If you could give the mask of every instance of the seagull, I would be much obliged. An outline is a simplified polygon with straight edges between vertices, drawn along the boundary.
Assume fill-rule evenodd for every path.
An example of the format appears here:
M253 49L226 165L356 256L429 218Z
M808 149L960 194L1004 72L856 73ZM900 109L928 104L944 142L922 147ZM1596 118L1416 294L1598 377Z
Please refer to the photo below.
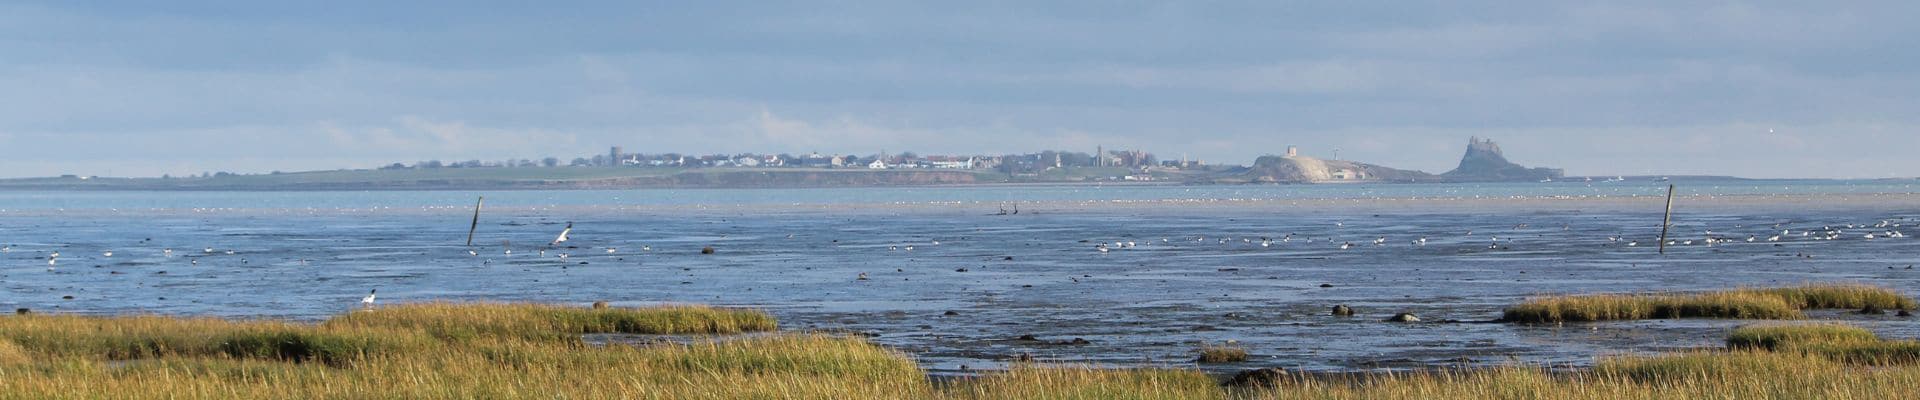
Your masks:
M1339 248L1342 250L1347 250L1351 248L1352 244L1349 242L1350 243L1345 243L1341 244Z
M478 255L477 251L469 249L468 252L470 255L471 256L478 256Z
M60 256L60 254L58 251L54 251L48 256L51 258L56 258Z
M376 298L377 289L372 289L369 294L362 299L361 303L363 307L369 307L369 308L373 306Z
M610 247L609 247L605 249L606 253L611 254L616 253L616 248Z
M556 245L563 242L567 241L572 227L572 223L570 221L567 226L563 230L549 245Z
M171 257L173 252L173 250L169 248L170 249L164 249L163 252L163 256L167 257Z
M11 251L11 247L10 245L8 246L0 247L0 253L7 253Z
M112 257L114 253L111 251L107 251L103 252L103 257Z
M205 253L210 254L214 252L214 249L210 247L206 247L203 251L203 253Z

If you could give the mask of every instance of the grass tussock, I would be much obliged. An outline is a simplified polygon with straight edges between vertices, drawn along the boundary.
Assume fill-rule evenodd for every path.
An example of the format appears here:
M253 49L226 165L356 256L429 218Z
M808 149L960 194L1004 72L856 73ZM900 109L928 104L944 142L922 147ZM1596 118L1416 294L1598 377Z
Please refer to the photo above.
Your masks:
M1200 348L1200 355L1196 362L1203 363L1234 363L1247 361L1249 357L1246 349L1235 345L1205 345Z
M1920 380L1920 367L1880 368L1837 363L1821 357L1802 354L1738 351L1715 353L1691 353L1646 357L1623 357L1604 360L1592 370L1568 372L1532 367L1501 367L1482 370L1430 373L1373 375L1351 379L1304 379L1279 388L1236 389L1234 397L1253 399L1594 399L1811 399L1844 398L1858 399L1911 398Z
M645 308L612 308L596 309L522 303L441 303L405 304L349 313L329 319L321 326L345 328L398 328L423 330L436 337L451 340L464 340L479 337L516 337L531 340L571 340L581 334L598 333L655 334L728 334L777 330L777 321L763 312L692 305Z
M1743 289L1695 294L1608 294L1537 297L1508 308L1503 313L1502 321L1524 323L1581 322L1622 320L1692 318L1760 319L1803 319L1803 309L1854 308L1911 309L1915 307L1914 300L1890 289L1865 285L1821 284L1796 287L1755 289Z

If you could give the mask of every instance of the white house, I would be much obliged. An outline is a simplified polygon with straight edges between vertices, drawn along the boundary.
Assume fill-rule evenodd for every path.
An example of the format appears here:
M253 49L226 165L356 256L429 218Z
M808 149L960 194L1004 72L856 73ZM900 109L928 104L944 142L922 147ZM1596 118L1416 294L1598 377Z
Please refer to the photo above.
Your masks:
M877 158L867 165L869 169L885 169L889 168L888 165L883 162L883 160Z

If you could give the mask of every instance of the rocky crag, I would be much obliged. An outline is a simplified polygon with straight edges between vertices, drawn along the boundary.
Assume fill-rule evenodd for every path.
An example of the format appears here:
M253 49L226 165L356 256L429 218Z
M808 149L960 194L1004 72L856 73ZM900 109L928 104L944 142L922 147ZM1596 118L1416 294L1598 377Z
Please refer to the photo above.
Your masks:
M1515 181L1533 181L1562 178L1564 174L1564 170L1553 168L1530 168L1513 163L1507 160L1498 144L1491 140L1473 137L1464 156L1457 168L1439 176L1448 181L1472 182Z

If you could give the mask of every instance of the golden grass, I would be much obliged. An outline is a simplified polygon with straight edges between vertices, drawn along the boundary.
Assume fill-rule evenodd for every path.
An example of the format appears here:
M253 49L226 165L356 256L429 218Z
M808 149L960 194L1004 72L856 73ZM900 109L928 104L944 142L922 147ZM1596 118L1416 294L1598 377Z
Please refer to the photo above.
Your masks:
M1910 340L1896 341L1882 340L1866 329L1840 324L1825 323L1819 324L1762 325L1739 327L1730 333L1727 342L1730 349L1756 349L1821 356L1837 362L1862 365L1903 365L1920 363L1920 342Z
M777 322L770 316L759 311L726 309L695 305L643 308L611 308L597 309L521 303L440 303L406 304L354 312L335 317L323 323L322 327L381 328L421 329L441 339L458 340L487 336L498 337L517 337L533 340L570 340L587 333L668 334L726 334L777 330Z
M1759 325L1737 328L1728 337L1730 351L1606 358L1590 370L1558 371L1522 366L1424 373L1378 374L1339 378L1293 375L1270 387L1221 387L1213 377L1189 369L1125 369L1027 364L939 385L932 384L910 356L857 338L802 334L709 338L677 344L591 346L557 338L588 332L750 331L762 317L736 317L734 311L695 307L622 310L630 316L604 316L564 307L511 304L430 304L351 313L319 324L184 318L44 316L0 317L0 398L592 398L703 399L768 398L829 399L1736 399L1912 398L1920 383L1920 346L1911 341L1884 341L1861 329L1833 324ZM695 315L716 321L680 321Z
M1019 365L1005 371L957 381L941 390L941 397L951 399L1090 399L1226 399L1228 394L1213 378L1194 370L1138 369L1109 369L1079 366L1041 366Z
M1233 345L1205 345L1200 348L1200 355L1196 362L1203 363L1229 363L1244 362L1248 360L1248 353L1244 348Z
M1730 332L1726 341L1728 347L1734 349L1746 349L1779 350L1793 345L1815 343L1867 343L1880 341L1875 334L1863 328L1837 323L1814 323L1812 324L1776 324L1752 325L1739 327Z
M1920 384L1920 368L1870 368L1840 364L1818 357L1796 354L1756 352L1706 353L1609 359L1589 372L1553 372L1533 367L1503 367L1477 371L1418 374L1376 375L1350 380L1303 379L1272 389L1250 389L1237 392L1235 397L1251 399L1703 399L1877 399L1911 398Z
M1914 300L1889 289L1874 286L1843 284L1822 284L1794 287L1757 289L1741 289L1695 294L1611 294L1537 297L1508 308L1503 313L1502 321L1525 323L1580 322L1619 320L1689 318L1768 319L1798 319L1803 317L1802 309L1878 307L1884 309L1911 309L1915 307Z

